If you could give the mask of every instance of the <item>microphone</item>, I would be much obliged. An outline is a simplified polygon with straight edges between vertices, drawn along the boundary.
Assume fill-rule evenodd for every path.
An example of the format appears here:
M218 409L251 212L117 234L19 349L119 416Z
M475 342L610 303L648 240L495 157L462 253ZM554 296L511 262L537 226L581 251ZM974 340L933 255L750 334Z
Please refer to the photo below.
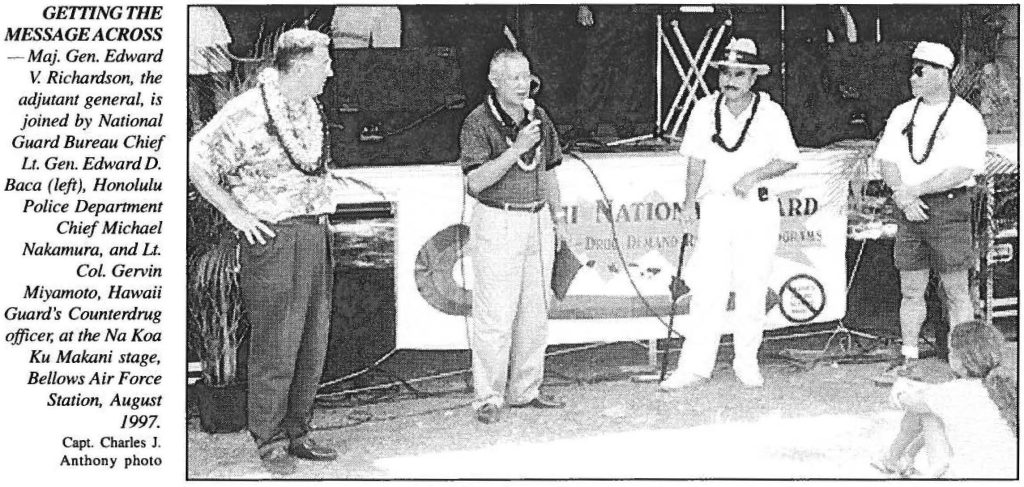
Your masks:
M521 105L526 112L528 120L531 122L535 121L535 117L536 103L534 99L530 98L526 98Z
M526 113L528 119L531 124L537 121L535 112L536 108L536 103L534 99L528 97L522 102L522 106ZM525 163L522 158L517 159L517 163L522 170L529 172L536 168L538 159L535 155L529 164ZM531 150L532 151L536 148L536 144Z

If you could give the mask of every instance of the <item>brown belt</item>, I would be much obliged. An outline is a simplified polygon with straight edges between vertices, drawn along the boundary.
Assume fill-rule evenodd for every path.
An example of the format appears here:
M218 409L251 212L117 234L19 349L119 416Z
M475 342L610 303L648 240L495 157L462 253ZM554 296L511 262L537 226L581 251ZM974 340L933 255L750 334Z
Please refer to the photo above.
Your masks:
M975 187L970 187L963 186L939 192L920 195L920 198L924 200L942 198L952 199L963 194L967 194L971 191L975 190Z
M491 201L483 199L477 199L480 203L486 206L507 211L514 211L534 213L538 212L546 205L546 201L540 201L528 203L504 203Z
M328 224L328 214L322 214L320 215L301 215L288 218L277 223L281 224L296 223L322 225Z

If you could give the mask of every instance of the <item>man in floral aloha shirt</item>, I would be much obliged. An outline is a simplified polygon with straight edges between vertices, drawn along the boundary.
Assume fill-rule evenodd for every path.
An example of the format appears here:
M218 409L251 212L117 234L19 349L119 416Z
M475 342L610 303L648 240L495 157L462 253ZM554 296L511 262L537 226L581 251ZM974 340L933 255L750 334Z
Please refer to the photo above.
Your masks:
M276 474L290 474L296 470L296 457L310 460L333 461L337 455L333 449L316 444L309 436L309 420L324 361L328 339L332 274L330 262L330 235L326 215L333 211L332 196L338 188L326 168L329 155L322 111L317 99L332 71L326 34L299 28L282 33L276 44L273 66L260 73L258 85L229 102L190 142L190 179L200 193L235 227L239 236L240 282L242 301L251 323L248 388L248 426L265 469Z

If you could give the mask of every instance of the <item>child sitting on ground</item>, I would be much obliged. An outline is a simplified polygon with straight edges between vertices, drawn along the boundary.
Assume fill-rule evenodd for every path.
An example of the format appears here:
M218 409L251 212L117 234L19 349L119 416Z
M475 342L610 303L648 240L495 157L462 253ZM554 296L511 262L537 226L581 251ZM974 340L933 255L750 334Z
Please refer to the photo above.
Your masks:
M1018 392L1013 378L1001 369L1004 338L996 328L978 321L969 321L956 326L949 334L949 364L957 379L942 384L930 384L900 378L893 386L889 402L906 412L898 435L883 458L872 464L885 473L907 477L939 478L1015 478L1017 473L1017 404ZM926 455L921 459L917 458L922 449Z

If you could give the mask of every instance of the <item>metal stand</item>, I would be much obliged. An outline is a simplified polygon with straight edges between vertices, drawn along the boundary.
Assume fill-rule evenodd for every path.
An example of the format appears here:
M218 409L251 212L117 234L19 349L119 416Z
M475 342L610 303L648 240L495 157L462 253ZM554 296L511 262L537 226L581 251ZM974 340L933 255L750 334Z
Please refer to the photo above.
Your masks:
M648 140L658 140L666 144L671 139L676 139L679 128L691 104L696 102L696 90L701 87L707 94L709 90L703 80L703 75L726 29L732 25L731 19L724 20L719 26L712 42L708 43L714 28L709 28L695 54L688 47L678 27L678 21L672 22L674 32L690 65L690 70L684 70L672 44L665 33L662 14L656 14L656 64L655 69L656 101L655 116L656 125L653 133L617 140L605 145L609 147L636 143ZM667 51L673 62L682 80L681 86L668 110L667 115L663 115L663 51ZM673 118L675 118L673 130L670 135L666 135ZM681 103L685 92L690 92L685 103ZM691 79L695 76L696 80L691 85Z
M656 14L656 37L655 41L657 46L656 57L655 82L656 86L656 127L653 133L615 141L605 144L608 146L614 146L627 144L631 144L647 140L656 139L667 142L664 136L662 128L662 87L663 83L662 66L662 44L665 38L662 23L662 14Z
M886 345L886 340L882 337L847 327L841 318L834 329L796 334L778 339L814 336L821 335L830 335L824 346L818 351L813 353L813 359L809 360L788 354L781 354L781 358L789 360L802 369L810 370L819 363L829 361L849 363L861 363L884 362L890 361L891 357L886 355L868 356L869 353ZM861 262L866 244L862 239L856 260L846 287L847 293L850 291ZM838 353L830 353L834 343L839 345ZM857 339L867 340L867 344L855 343Z
M660 381L664 381L667 375L669 348L669 344L673 334L674 328L674 321L676 314L676 306L679 298L688 291L686 286L681 277L681 271L684 264L685 254L685 249L689 245L690 237L690 233L686 233L682 236L676 273L670 284L670 294L672 301L670 309L669 325L665 342L666 348L660 371Z
M830 336L822 350L822 354L827 354L831 345L835 339L841 336L845 336L845 353L850 353L853 348L853 337L865 338L871 340L880 340L881 337L846 327L842 319L840 319L836 328L832 331ZM860 245L854 267L849 278L846 291L848 295L852 286L861 262L866 244L862 239Z

